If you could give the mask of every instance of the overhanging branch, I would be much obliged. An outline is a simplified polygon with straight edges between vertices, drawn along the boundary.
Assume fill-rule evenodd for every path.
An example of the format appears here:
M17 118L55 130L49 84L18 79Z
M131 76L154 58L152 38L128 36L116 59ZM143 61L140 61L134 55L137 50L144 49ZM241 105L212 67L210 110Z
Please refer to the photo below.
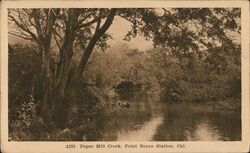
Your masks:
M116 14L117 10L118 9L111 9L109 15L108 15L106 20L104 24L99 28L97 27L98 28L94 34L87 47L82 57L79 65L79 69L78 76L81 76L84 70L86 64L95 46L97 42L104 33L105 35L105 33L108 29L112 23ZM99 25L101 23L97 24L98 27Z

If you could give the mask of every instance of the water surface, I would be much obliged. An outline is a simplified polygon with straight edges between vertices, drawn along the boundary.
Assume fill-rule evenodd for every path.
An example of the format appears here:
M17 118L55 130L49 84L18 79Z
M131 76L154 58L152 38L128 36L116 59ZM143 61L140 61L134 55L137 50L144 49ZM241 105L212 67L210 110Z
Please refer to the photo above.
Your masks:
M200 103L182 102L184 103L165 103L157 101L157 99L154 94L137 92L135 93L126 93L116 96L114 100L119 101L129 101L131 104L129 108L123 108L111 117L107 118L100 117L100 119L97 118L96 123L96 132L99 136L92 135L92 140L119 141L241 141L241 116L240 112L234 111L215 111L212 106L207 105Z

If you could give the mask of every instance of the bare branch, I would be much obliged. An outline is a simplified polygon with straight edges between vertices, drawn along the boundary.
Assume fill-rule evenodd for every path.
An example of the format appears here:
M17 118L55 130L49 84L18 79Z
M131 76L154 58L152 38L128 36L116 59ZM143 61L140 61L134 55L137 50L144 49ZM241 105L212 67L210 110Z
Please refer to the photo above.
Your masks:
M51 34L53 31L53 25L55 22L57 17L57 13L58 14L60 9L56 9L52 11L50 9L48 12L48 16L46 25L45 30L45 35L51 35Z
M99 19L100 18L95 18L89 22L80 24L79 27L80 28L86 27L89 26L94 23L98 21Z
M78 17L83 17L77 22L76 26L77 24L77 26L83 23L83 21L84 21L89 18L90 18L93 13L93 11L97 10L99 9L93 8L95 9L92 8L90 9L86 9L82 10L80 14L82 14Z
M29 9L23 9L23 10L26 14L26 16L31 24L31 25L35 27L35 25L32 20L31 17L31 15L29 11L27 10Z
M92 15L90 12L89 14L84 17L78 21L76 25L78 25L82 24L83 20L84 21Z
M61 41L63 40L62 36L54 29L53 32L55 35L59 37Z
M38 17L37 12L36 10L32 10L33 14L36 14L33 16L35 23L35 28L37 32L39 39L43 38L43 36L41 24L39 21Z
M26 40L33 40L33 38L31 37L25 37L22 35L16 34L18 33L8 32L10 35L13 35Z
M12 15L7 16L13 21L14 21L15 24L22 30L26 32L31 35L32 38L36 41L38 41L38 39L36 35L28 29L26 28L27 27L17 21Z
M97 23L95 33L100 29L101 19L100 17Z

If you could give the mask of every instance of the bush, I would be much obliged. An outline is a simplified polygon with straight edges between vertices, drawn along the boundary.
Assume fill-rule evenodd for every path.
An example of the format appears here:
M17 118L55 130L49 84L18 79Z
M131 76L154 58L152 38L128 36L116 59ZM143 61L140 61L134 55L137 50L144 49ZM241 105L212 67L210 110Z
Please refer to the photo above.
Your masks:
M39 104L38 103L37 99L41 92L38 84L40 84L41 83L40 78L40 73L41 73L40 69L39 58L38 54L35 50L30 48L30 47L18 45L16 45L12 47L14 48L9 48L9 96L8 94L9 99L9 119L12 120L17 120L21 118L19 118L20 112L20 108L25 105L28 105L28 102L30 102L32 96L33 99L32 102L35 105ZM26 104L23 103L26 102Z

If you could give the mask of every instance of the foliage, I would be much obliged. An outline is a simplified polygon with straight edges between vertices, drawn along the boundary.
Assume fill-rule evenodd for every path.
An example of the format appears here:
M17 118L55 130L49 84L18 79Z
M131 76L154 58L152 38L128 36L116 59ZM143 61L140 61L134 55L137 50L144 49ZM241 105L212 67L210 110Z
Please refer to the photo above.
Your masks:
M36 114L36 108L34 102L32 100L34 100L33 98L31 101L27 102L24 102L21 106L21 110L18 111L18 119L21 123L21 126L28 128L31 126L33 119Z
M36 50L31 49L30 47L17 45L12 47L14 48L9 52L9 111L9 117L12 119L17 119L19 116L18 112L22 109L22 106L26 108L26 104L31 106L32 104L32 108L28 107L33 110L33 106L38 104L37 101L34 101L34 97L36 99L40 92L38 85L39 85L40 75L39 59Z
M149 88L156 87L153 83L157 84L157 80L155 77L153 70L155 70L153 63L149 61L149 55L141 51L134 49L130 49L126 46L122 46L114 50L109 50L111 51L103 53L97 51L93 53L87 66L84 75L84 79L88 84L96 85L101 88L112 88L119 84L123 81L129 81L135 84L142 84L142 88Z

